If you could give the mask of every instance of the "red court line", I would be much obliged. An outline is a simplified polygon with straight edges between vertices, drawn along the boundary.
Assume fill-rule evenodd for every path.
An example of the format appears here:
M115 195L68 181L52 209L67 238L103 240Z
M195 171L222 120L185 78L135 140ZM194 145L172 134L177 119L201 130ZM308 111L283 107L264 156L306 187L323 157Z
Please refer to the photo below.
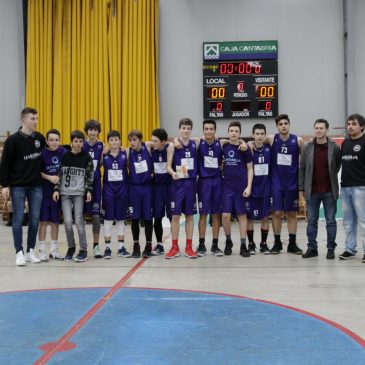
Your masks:
M127 289L132 289L155 290L167 291L184 292L188 292L206 294L211 294L237 298L242 299L246 299L273 305L294 311L308 316L321 321L339 330L349 336L360 345L365 349L365 340L347 328L337 323L326 318L302 309L271 301L268 300L251 298L246 296L217 292L204 291L196 290L180 289L162 288L140 287L128 287Z
M96 313L129 279L144 263L147 259L143 258L125 275L101 298L98 302L85 313L83 317L79 320L58 340L48 349L46 351L40 358L35 361L34 365L41 365L45 364L58 352L63 350L68 344L68 340L78 332Z

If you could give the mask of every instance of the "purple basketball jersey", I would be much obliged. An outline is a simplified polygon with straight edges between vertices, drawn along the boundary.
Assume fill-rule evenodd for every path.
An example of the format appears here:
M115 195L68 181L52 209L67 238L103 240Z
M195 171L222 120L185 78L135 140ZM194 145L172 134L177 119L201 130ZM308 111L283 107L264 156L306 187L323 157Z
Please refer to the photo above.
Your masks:
M183 148L179 149L175 148L173 157L173 161L172 166L173 170L177 172L177 166L183 166L187 169L187 174L186 178L195 180L198 174L197 149L196 144L193 140L189 140L189 143L186 145L183 144L181 140L179 140Z
M60 167L61 160L63 156L67 151L64 147L60 146L57 150L53 151L49 150L50 149L44 148L41 152L41 171L48 175L58 175ZM43 180L43 197L51 197L53 193L54 189L54 184L47 180Z
M261 148L257 148L253 152L253 180L251 197L256 198L270 197L270 180L269 173L271 156L270 147L268 144L264 144Z
M130 184L136 185L148 183L152 182L153 169L153 165L152 158L145 144L146 143L142 143L141 149L139 151L133 150L131 147L129 150L129 180Z
M298 136L290 134L288 139L284 141L280 138L279 134L276 134L271 148L271 186L273 190L290 191L298 190L299 157Z
M169 145L165 143L165 145L161 151L152 149L151 155L152 155L153 164L154 168L154 173L153 182L156 184L170 184L171 182L171 176L168 174L167 169L167 149Z
M224 186L228 187L232 190L242 192L246 189L248 181L247 170L247 163L251 163L253 158L250 151L241 151L238 149L239 145L234 145L229 143L223 147L224 161L223 175L224 177L223 181Z
M221 177L221 172L220 167L222 163L223 151L220 144L219 140L215 140L214 142L210 144L201 138L198 150L198 169L200 178L213 177Z

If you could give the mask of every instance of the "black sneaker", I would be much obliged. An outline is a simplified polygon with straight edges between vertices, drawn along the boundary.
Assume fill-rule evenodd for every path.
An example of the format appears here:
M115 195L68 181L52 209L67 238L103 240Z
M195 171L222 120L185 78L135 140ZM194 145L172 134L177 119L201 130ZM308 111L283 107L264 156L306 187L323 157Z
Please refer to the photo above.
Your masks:
M224 254L226 255L230 255L232 254L232 250L233 244L231 240L226 240L226 246L225 244Z
M255 255L256 253L256 246L254 242L250 242L252 243L249 243L248 248L248 252L249 250L250 255Z
M111 259L112 257L112 252L110 248L108 246L106 249L105 247L104 256L103 255L104 259Z
M138 242L135 242L133 246L133 251L131 257L134 258L140 258L141 254L140 250L140 246Z
M122 248L118 249L118 254L117 252L118 257L128 258L131 257L131 254L127 251L125 247L123 246Z
M211 250L211 251L215 256L220 257L218 256L223 256L223 254L222 250L219 249L218 245L212 245Z
M356 255L349 253L351 252L345 251L340 255L339 254L339 259L342 260L347 260L354 257Z
M243 257L250 257L250 253L246 246L246 244L241 244L240 251L240 255Z
M303 253L303 251L295 244L297 243L289 243L287 248L287 252L290 253L292 253L298 255L302 255Z
M199 245L197 249L197 255L198 257L202 257L205 256L206 251L207 251L206 247L204 243L199 243Z
M333 249L328 249L327 252L326 258L329 259L335 259L335 252L334 254L335 250Z
M308 248L306 252L303 255L302 253L302 258L307 258L318 257L318 251L319 250L315 249Z
M146 243L145 248L142 254L143 257L146 258L152 257L152 244L150 243Z
M365 263L365 253L362 259L362 263Z
M162 255L164 252L164 248L162 244L158 243L154 248L152 251L152 254L155 256Z
M85 250L80 250L78 254L75 259L75 262L84 262L88 260L87 253L87 251Z
M277 243L274 243L274 244L271 250L271 254L279 254L282 248L280 248L280 246L282 247L282 243L281 245Z
M269 255L270 253L270 251L266 243L260 243L260 252L265 255Z
M73 257L75 253L76 249L75 247L71 247L73 248L68 248L67 252L65 256L64 261L69 262L73 260Z

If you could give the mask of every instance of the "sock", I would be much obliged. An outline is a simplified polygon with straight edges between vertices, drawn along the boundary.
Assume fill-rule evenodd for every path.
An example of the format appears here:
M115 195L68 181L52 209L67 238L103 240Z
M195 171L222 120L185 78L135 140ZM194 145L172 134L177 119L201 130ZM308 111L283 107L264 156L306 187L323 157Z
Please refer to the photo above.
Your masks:
M192 239L186 239L186 246L188 247L192 247Z
M118 249L122 249L124 245L124 240L118 240Z
M213 246L218 246L218 238L213 238L212 243Z
M262 243L266 243L269 230L267 230L261 229L261 238L262 236L261 241Z
M105 240L105 247L110 249L111 247L110 248L111 244L111 241L109 240Z
M178 246L178 240L176 239L175 241L173 238L172 242L172 246Z
M51 240L51 251L57 251L57 240Z
M253 242L254 231L252 230L247 230L247 236L250 244L251 243Z
M226 234L226 239L227 241L231 241L231 234L227 235Z
M246 238L241 238L241 247L246 245Z
M93 248L96 248L94 247L98 246L99 243L94 242L93 244Z
M39 241L39 252L43 252L44 254L45 250L45 241Z
M205 244L205 238L199 238L199 244Z
M296 242L296 234L289 234L289 244L295 244Z
M281 243L280 234L279 235L275 234L274 233L275 244L280 244Z

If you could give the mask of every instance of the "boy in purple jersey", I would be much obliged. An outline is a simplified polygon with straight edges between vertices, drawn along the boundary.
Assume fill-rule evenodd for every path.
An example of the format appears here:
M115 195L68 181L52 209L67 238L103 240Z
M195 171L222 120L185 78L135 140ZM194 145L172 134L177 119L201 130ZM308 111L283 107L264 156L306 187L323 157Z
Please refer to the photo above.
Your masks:
M280 236L282 224L281 219L283 210L286 214L288 223L289 241L287 251L301 256L302 250L296 245L297 219L297 212L299 208L299 192L298 188L299 166L299 156L304 145L303 138L289 133L290 125L290 120L287 114L280 114L275 119L277 127L279 133L273 136L269 136L265 139L265 143L269 143L271 147L271 165L270 169L271 179L271 190L273 209L273 213L272 222L275 240L274 245L271 250L271 254L279 254L282 249L282 244Z
M225 255L231 255L233 244L231 238L231 215L234 211L237 215L239 226L241 244L240 249L240 255L244 257L249 257L250 255L246 245L247 223L247 214L249 207L248 199L251 193L253 176L252 159L252 155L250 151L241 151L239 148L239 140L241 132L241 124L238 122L231 122L228 129L229 143L223 147L224 160L223 175L223 193L222 216L223 226L226 237L226 244L224 252Z
M223 153L222 146L223 143L218 140L215 135L216 129L216 122L213 120L203 120L203 128L204 138L200 139L198 146L198 167L199 177L197 185L198 190L199 224L199 245L197 251L198 256L204 256L206 251L205 241L205 237L207 221L207 215L211 213L212 219L212 233L213 237L211 251L216 256L223 256L223 252L218 248L218 239L220 226L221 222L220 217L222 210L222 172L221 172Z
M250 209L248 215L247 235L249 242L248 249L251 255L255 255L256 246L254 242L254 231L253 220L261 220L261 235L260 252L264 254L271 254L266 243L269 229L269 222L268 220L270 208L270 181L269 172L271 152L269 144L264 144L264 140L266 136L266 127L262 124L255 124L252 131L252 135L254 139L253 160L253 182L251 195L249 199Z
M110 259L112 254L111 247L111 241L113 220L115 219L118 238L118 256L123 257L129 257L131 256L124 246L125 222L128 210L128 159L127 152L121 149L120 133L116 130L108 131L107 139L110 147L109 152L104 155L103 160L104 173L103 178L102 200L104 219L104 234L105 244L104 259Z
M153 250L153 255L160 255L164 253L164 249L162 239L163 234L162 219L166 216L171 222L171 177L167 171L167 159L168 151L173 152L173 145L167 142L168 136L165 130L166 129L159 128L152 130L152 137L151 139L153 148L151 152L154 166L153 188L154 192L153 207L154 225L154 229L157 241L157 245Z
M172 239L172 246L170 250L165 256L166 259L172 259L180 255L178 243L178 239L181 213L185 213L185 220L186 242L185 255L190 258L198 258L192 247L192 239L194 226L193 215L196 214L196 190L197 168L197 147L196 142L190 139L192 131L193 123L191 119L187 118L182 118L179 123L179 142L183 145L181 149L175 149L168 154L168 173L172 176L171 199L172 225L171 223Z
M93 160L94 174L92 201L88 203L85 203L84 209L85 215L91 215L92 222L93 242L93 252L95 258L102 258L103 256L101 253L99 244L100 228L101 198L101 173L100 169L102 164L104 146L103 142L97 140L101 130L101 124L96 120L91 119L85 122L84 130L87 136L83 146L83 151L87 152Z
M47 147L41 151L41 173L43 180L43 195L40 218L39 233L39 258L44 262L48 261L48 257L46 253L45 244L47 224L51 224L51 245L49 258L57 260L63 260L64 258L58 251L58 239L60 212L60 201L55 202L52 197L55 185L59 180L58 174L61 164L61 160L66 151L64 147L60 146L60 132L55 129L50 129L46 134L46 139Z
M134 243L133 247L132 258L138 258L141 256L139 240L140 227L139 226L139 220L143 218L145 225L145 232L146 244L142 255L147 258L152 256L152 240L153 226L152 222L153 198L153 188L152 184L153 176L153 164L151 154L151 144L142 142L143 136L141 132L137 130L133 130L129 132L128 137L130 143L129 154L129 210L132 221L132 234Z

